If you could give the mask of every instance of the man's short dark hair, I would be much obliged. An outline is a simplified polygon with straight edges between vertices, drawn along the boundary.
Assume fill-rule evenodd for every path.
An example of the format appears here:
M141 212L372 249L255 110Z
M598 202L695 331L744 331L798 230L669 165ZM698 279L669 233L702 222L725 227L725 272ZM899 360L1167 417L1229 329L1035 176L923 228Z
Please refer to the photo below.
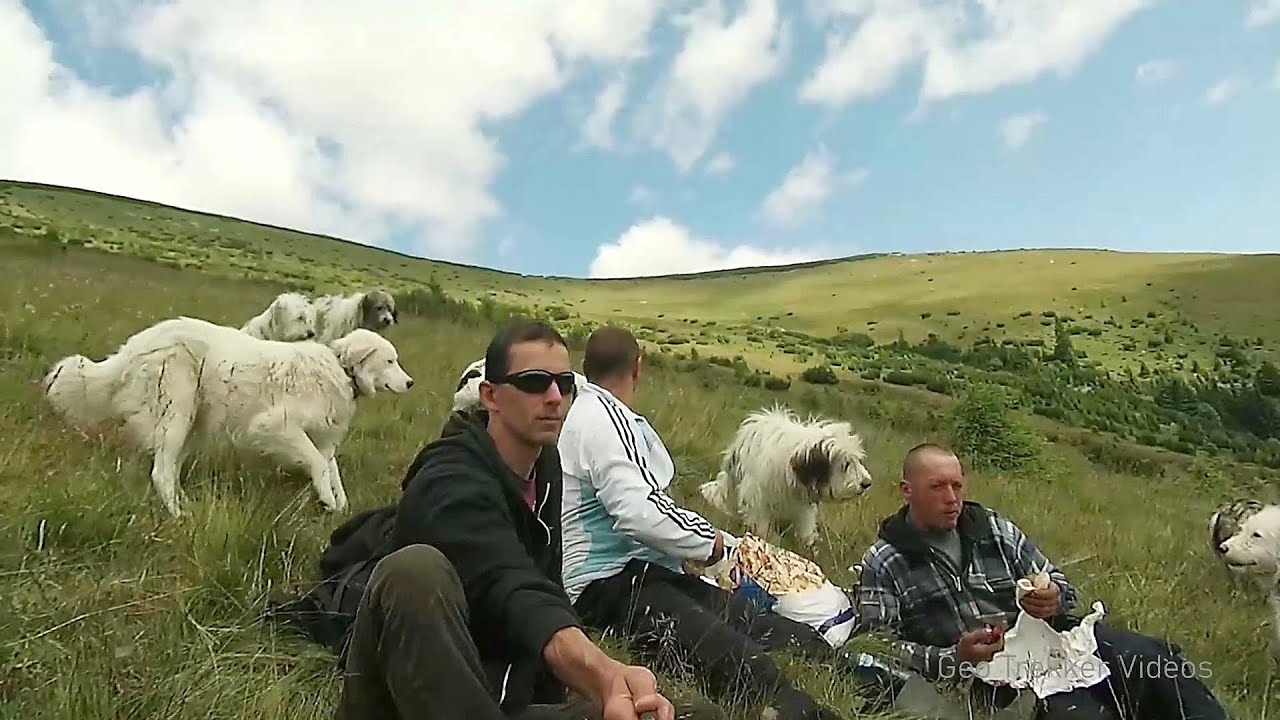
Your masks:
M925 456L931 455L954 456L954 452L945 446L930 442L926 442L917 445L907 452L904 458L902 468L902 479L907 480L912 471L916 470Z
M514 345L526 342L542 341L548 344L558 344L567 348L567 343L560 333L544 321L522 318L512 320L493 337L486 351L485 358L485 379L490 381L504 377L510 372L510 351Z
M586 343L583 364L583 373L589 381L607 378L629 369L641 354L640 346L632 333L623 327L612 325L607 325L593 331Z

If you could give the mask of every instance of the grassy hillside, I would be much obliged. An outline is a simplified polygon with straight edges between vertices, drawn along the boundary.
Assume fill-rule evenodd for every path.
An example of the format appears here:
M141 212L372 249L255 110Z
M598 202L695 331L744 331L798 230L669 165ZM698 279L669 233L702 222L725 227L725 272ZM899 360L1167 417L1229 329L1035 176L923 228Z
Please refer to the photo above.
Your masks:
M149 463L111 435L71 431L40 402L38 379L55 359L77 351L101 358L134 332L162 318L189 312L234 325L258 311L282 286L221 277L0 232L0 259L8 281L0 289L0 578L0 718L219 718L288 720L330 718L338 684L330 655L255 621L267 598L307 584L328 533L344 519L321 512L306 481L261 462L201 454L185 476L187 518L170 521L149 489ZM1263 717L1280 698L1271 687L1261 601L1229 595L1203 541L1204 522L1215 503L1258 479L1249 468L1203 463L1192 472L1157 454L1124 473L1092 461L1068 442L1047 445L1003 422L1039 429L1057 428L1046 419L1013 415L962 397L956 417L980 416L952 439L948 399L922 390L854 381L858 392L802 382L774 390L743 386L731 369L658 354L641 390L639 407L663 433L681 469L674 495L705 512L693 488L714 471L717 454L747 411L774 401L851 418L865 435L875 487L863 500L825 509L819 562L839 584L873 537L879 519L899 506L894 476L902 452L922 439L950 439L988 450L965 461L1010 457L1021 470L971 472L971 496L1011 515L1081 585L1086 601L1103 600L1114 622L1178 640L1194 663L1208 663L1210 684L1241 718ZM457 372L480 353L492 329L481 316L417 297L389 334L418 383L407 396L370 398L359 410L353 432L338 454L354 513L396 499L402 473L417 450L440 432ZM853 717L856 703L826 669L795 666L790 671L805 686ZM676 668L666 668L664 685L686 695L698 692ZM743 528L731 519L707 513L732 532Z
M780 391L794 381L860 387L860 381L921 388L946 396L979 382L1009 389L1010 402L1052 421L1101 434L1088 440L1140 444L1190 455L1205 453L1280 469L1280 317L1270 310L1280 301L1280 255L1249 256L1053 251L870 256L777 269L749 269L673 277L601 281L530 277L409 257L366 246L90 192L18 183L0 183L0 233L60 246L83 246L151 260L166 266L320 292L384 285L432 303L445 297L477 302L490 317L510 307L546 314L582 334L600 322L625 322L664 357L701 359L734 369L741 383Z
M172 265L231 275L277 280L320 290L380 284L403 290L435 280L452 296L476 300L485 297L593 322L619 320L643 327L649 342L727 356L741 355L754 366L784 375L802 370L807 359L758 334L763 327L828 338L844 331L864 332L879 343L923 340L931 333L951 342L1053 340L1043 312L1073 317L1081 332L1076 349L1108 369L1171 366L1183 361L1213 362L1213 339L1220 335L1263 339L1259 349L1273 359L1280 359L1280 317L1270 310L1280 301L1280 257L1053 250L908 256L871 256L778 269L726 271L690 276L599 281L532 277L415 258L356 244L95 193L37 185L0 182L0 226L153 259Z

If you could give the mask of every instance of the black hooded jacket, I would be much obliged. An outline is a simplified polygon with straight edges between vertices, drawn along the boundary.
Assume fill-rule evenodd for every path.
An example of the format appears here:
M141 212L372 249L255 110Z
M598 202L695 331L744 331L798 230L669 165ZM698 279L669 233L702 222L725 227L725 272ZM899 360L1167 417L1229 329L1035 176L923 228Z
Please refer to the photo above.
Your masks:
M557 448L548 446L536 461L536 514L530 510L513 473L503 461L487 431L485 410L452 414L439 438L422 449L407 471L392 540L393 549L423 542L436 547L452 562L462 583L469 606L469 626L494 691L505 712L517 711L530 703L563 703L566 690L545 665L541 652L550 638L562 628L582 626L563 589L561 570L561 466Z

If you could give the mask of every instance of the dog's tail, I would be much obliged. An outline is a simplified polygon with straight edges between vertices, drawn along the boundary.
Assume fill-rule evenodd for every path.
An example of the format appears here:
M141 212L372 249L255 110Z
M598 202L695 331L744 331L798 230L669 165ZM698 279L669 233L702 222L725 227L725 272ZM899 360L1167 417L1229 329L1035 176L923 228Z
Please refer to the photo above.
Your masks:
M718 510L727 514L733 514L729 497L730 493L729 479L725 471L719 471L715 480L701 484L699 489L703 498Z
M83 355L76 354L60 359L44 377L45 396L54 408L72 423L80 425L93 425L107 421L113 417L113 398L122 381L125 361L120 355L114 355L98 363Z

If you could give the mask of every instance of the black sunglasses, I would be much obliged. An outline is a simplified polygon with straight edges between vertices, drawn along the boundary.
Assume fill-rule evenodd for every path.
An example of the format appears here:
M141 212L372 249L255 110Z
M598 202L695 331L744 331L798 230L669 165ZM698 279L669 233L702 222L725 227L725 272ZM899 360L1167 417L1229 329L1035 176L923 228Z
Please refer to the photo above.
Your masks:
M532 394L544 394L554 382L562 396L568 396L576 392L576 383L574 374L570 371L554 374L544 370L532 369L518 372L490 381L496 384L508 384L525 393Z

